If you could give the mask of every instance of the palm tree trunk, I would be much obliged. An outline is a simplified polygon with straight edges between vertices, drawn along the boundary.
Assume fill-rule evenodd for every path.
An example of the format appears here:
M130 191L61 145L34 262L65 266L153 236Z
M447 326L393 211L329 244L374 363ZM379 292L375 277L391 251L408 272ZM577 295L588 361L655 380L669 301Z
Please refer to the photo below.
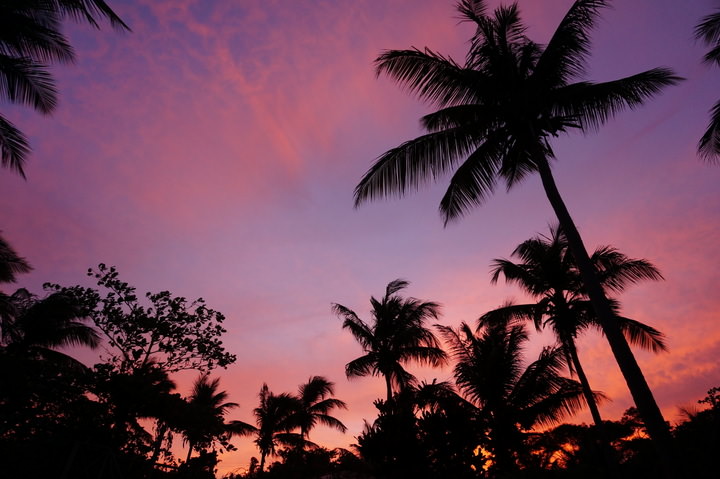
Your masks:
M568 350L583 391L586 401L595 425L596 436L598 440L597 446L604 463L607 468L608 477L615 479L622 477L620 472L616 454L614 449L610 446L610 439L601 417L587 377L581 365L575 344L573 340L571 338L564 340L565 346Z
M189 448L187 456L185 461L186 465L189 461L191 457L192 452L194 447L194 443L193 441L189 441Z
M389 407L390 403L392 399L392 388L391 379L389 374L386 374L385 377L387 398L386 407Z
M264 471L264 467L266 458L266 454L265 452L261 452L260 471L262 474Z
M585 288L616 360L658 454L658 458L666 477L675 477L669 464L672 453L670 432L643 374L620 328L596 274L580 235L560 195L546 159L537 155L536 164L548 199L567 238L568 246L576 261Z

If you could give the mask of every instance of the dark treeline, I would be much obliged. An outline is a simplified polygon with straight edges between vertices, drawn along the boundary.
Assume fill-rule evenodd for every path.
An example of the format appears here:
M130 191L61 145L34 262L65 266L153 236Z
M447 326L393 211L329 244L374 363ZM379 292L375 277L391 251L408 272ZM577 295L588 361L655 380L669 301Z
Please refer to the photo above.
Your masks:
M4 478L215 478L221 452L233 450L237 441L253 441L260 457L251 459L246 473L229 477L299 478L342 477L375 478L630 477L660 474L644 423L633 408L618 421L596 420L593 425L560 423L593 403L596 410L606 396L590 389L587 377L580 381L581 355L573 341L581 333L598 327L562 233L553 228L550 236L538 236L520 245L513 253L522 261L496 260L493 281L502 276L521 285L537 303L508 304L480 316L475 323L455 327L428 324L439 319L439 304L399 295L409 283L393 280L380 299L371 298L371 320L365 321L349 308L336 303L332 308L362 347L364 354L346 365L347 377L379 376L386 382L386 396L375 401L378 416L367 421L352 450L329 450L311 441L310 434L317 425L347 430L333 413L348 406L334 395L334 384L321 376L313 376L293 393L274 393L263 383L251 422L230 419L235 404L210 371L232 364L236 359L222 345L224 315L207 307L201 299L191 302L162 291L139 300L134 288L119 279L116 269L102 265L87 273L97 281L98 289L47 284L42 299L21 288L12 294L0 293L0 456ZM699 402L705 407L686 411L686 418L672 429L673 448L688 477L716 477L720 424L720 388L713 388ZM660 275L648 261L628 258L610 247L598 248L592 258L607 273L602 279L609 290L621 291L626 284ZM615 299L616 311L626 324L624 331L631 343L657 351L664 349L663 335L654 328L621 316ZM3 239L0 243L0 281L6 285L31 268ZM525 357L524 347L531 337L526 322L531 321L537 329L552 328L558 343L543 348L538 357ZM421 381L405 368L412 363L434 366L452 364L452 381ZM67 346L95 348L102 344L101 362L89 368L60 350ZM196 370L198 375L187 397L177 393L171 376L181 370Z

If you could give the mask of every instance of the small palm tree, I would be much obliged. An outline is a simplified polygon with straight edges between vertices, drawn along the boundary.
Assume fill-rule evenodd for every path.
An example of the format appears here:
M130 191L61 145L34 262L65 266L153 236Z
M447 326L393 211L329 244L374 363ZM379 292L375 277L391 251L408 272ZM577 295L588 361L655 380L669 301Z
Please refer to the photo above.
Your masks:
M238 435L254 435L256 444L261 455L259 470L264 471L265 462L267 457L275 455L278 446L296 446L302 443L303 439L301 434L291 432L301 426L300 416L298 414L301 409L301 404L298 398L288 393L276 394L271 393L267 384L263 384L259 394L260 404L253 412L255 417L256 426L240 421L232 421L231 425Z
M74 51L61 30L62 21L68 18L88 23L99 28L99 20L106 19L117 29L130 30L104 0L13 0L0 2L0 94L13 103L25 104L44 114L49 114L56 108L57 92L54 80L48 69L49 65L57 62L66 63L74 60ZM0 165L13 169L24 177L23 166L30 149L27 138L10 122L0 115Z
M695 28L695 36L712 48L704 56L704 61L709 64L715 64L720 65L720 11L705 16ZM708 127L698 143L698 150L702 158L708 161L717 161L720 157L720 100L711 108L711 118Z
M516 284L538 302L529 304L509 304L485 314L479 320L480 326L487 323L517 319L533 322L539 331L546 327L552 330L566 358L566 362L571 374L576 373L584 391L586 401L596 426L602 427L602 420L588 380L580 361L576 343L577 337L590 327L602 331L600 322L585 294L576 263L569 251L567 241L559 227L551 227L549 236L540 235L523 242L511 254L521 260L517 263L504 259L497 259L493 261L492 283L496 283L501 275L510 283ZM615 293L623 291L625 287L642 280L660 280L662 276L655 266L643 259L631 259L610 246L598 247L591 256L591 260L605 289ZM663 334L651 327L637 321L619 315L619 307L613 302L620 327L630 343L657 352L666 350Z
M595 83L579 79L585 73L590 44L590 33L608 0L576 0L548 42L544 46L529 39L517 5L501 6L490 14L484 0L460 0L457 5L462 18L477 27L463 65L429 49L389 50L376 59L376 73L386 74L423 100L440 109L423 117L422 124L428 133L388 151L380 156L355 188L355 205L380 197L404 194L454 171L447 191L439 205L446 224L487 200L502 179L509 189L534 172L539 174L547 197L565 233L592 305L636 404L664 459L671 457L671 436L659 408L615 317L610 301L606 298L581 237L559 192L551 170L551 162L556 158L550 141L564 133L595 130L622 110L636 108L668 86L681 80L669 69L657 68L613 81Z
M424 302L414 298L403 298L396 294L409 285L407 281L398 279L388 284L384 296L379 300L371 297L373 323L369 324L360 319L355 312L340 304L333 304L332 309L334 313L344 319L343 328L349 330L362 347L365 354L346 365L346 374L348 378L372 375L382 375L385 379L386 385L387 403L391 401L394 390L398 391L415 382L415 377L404 369L403 365L410 362L438 367L447 362L447 357L433 333L423 323L430 318L438 319L440 306L433 302Z
M300 407L297 413L297 420L300 425L300 432L304 443L308 440L309 432L319 423L338 430L344 433L348 428L336 418L329 414L334 409L347 409L346 403L341 400L331 397L334 393L334 384L323 377L319 376L313 376L307 382L299 386L297 398L299 402Z
M227 402L228 395L227 391L219 391L219 377L211 381L207 375L203 374L194 382L192 392L187 401L186 423L181 431L188 446L188 452L185 462L189 461L194 449L200 451L210 446L216 441L225 441L234 433L235 429L231 424L225 424L224 415L239 404L232 402Z
M497 322L483 326L476 334L463 322L457 331L451 327L439 326L441 332L450 347L455 361L454 374L457 386L468 401L474 405L487 426L487 441L492 457L493 465L491 470L495 477L516 472L523 450L523 433L535 427L557 423L564 417L579 410L584 402L580 384L573 380L562 377L560 373L564 366L562 351L556 348L544 348L536 361L523 368L522 347L529 337L523 325Z

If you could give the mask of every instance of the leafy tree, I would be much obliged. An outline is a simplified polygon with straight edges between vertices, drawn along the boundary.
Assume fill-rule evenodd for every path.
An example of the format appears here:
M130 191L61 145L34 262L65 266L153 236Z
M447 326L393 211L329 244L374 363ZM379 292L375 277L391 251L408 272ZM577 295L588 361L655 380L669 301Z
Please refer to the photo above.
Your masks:
M695 28L695 34L696 38L701 40L711 48L706 54L704 58L704 62L710 64L716 64L720 65L720 11L705 16ZM711 108L711 118L708 127L698 143L698 150L702 158L708 161L717 161L720 157L720 100Z
M438 110L423 117L422 122L428 133L388 151L377 159L355 188L355 204L393 194L401 196L431 180L435 180L455 170L439 208L446 222L459 217L488 198L501 178L510 189L531 173L539 173L547 197L562 227L599 321L637 405L661 453L660 461L671 457L669 431L607 299L579 233L557 188L551 170L551 160L555 158L550 139L574 130L586 132L596 129L620 111L638 107L645 101L679 80L670 69L657 68L617 80L599 83L579 80L585 71L590 45L589 34L607 0L575 0L546 46L536 43L527 37L517 4L499 7L489 14L484 0L462 0L457 4L462 19L474 23L476 28L464 66L429 49L392 50L382 53L376 60L376 73L386 74Z
M362 347L365 354L346 365L346 374L348 378L370 375L383 375L386 383L387 402L392 401L393 391L401 390L415 382L415 377L404 369L403 365L410 362L438 367L447 362L447 357L433 333L423 323L430 318L438 319L440 306L433 302L424 302L414 298L405 299L395 293L409 286L407 281L398 279L388 283L384 297L379 300L371 297L373 323L369 324L360 319L355 312L340 304L333 304L332 309L334 313L344 319L343 328L348 329Z
M57 91L54 80L49 71L49 64L72 62L75 57L74 50L61 30L63 21L69 18L78 21L87 23L99 29L101 20L108 20L113 27L123 30L130 29L103 0L5 0L0 3L0 95L14 103L26 104L43 114L49 114L55 109L57 101ZM10 122L0 115L0 164L4 167L11 168L24 177L23 165L30 151L28 139Z
M522 368L522 347L529 337L523 325L497 322L485 325L475 334L465 322L456 330L450 327L439 326L440 330L450 347L455 361L454 376L458 387L466 399L476 407L487 428L487 447L492 455L491 470L495 477L513 474L526 459L527 453L524 446L524 432L536 427L558 423L565 415L575 413L584 404L580 384L573 380L560 376L560 372L564 365L561 349L544 347L537 360Z
M100 264L97 271L90 269L87 274L96 279L98 285L107 291L103 297L96 289L78 286L64 287L54 284L46 284L45 288L73 298L80 306L83 315L89 317L108 340L109 356L104 359L120 372L131 372L152 364L167 372L193 369L205 372L218 366L225 367L235 361L236 356L225 351L220 336L226 331L222 326L225 317L219 312L207 307L202 297L191 303L182 297L173 297L170 292L149 293L145 295L151 306L146 308L140 304L135 292L135 288L120 280L116 268Z
M569 251L567 241L560 228L550 228L550 236L541 235L523 242L511 254L521 260L517 263L504 259L497 259L493 261L492 282L496 283L501 275L505 277L506 281L517 285L538 302L529 304L509 304L485 314L480 318L480 324L495 321L506 321L510 318L533 322L538 331L546 327L551 329L562 350L571 374L576 373L583 388L584 395L595 424L601 429L603 423L588 380L579 358L576 339L581 333L590 328L601 329L601 325L585 294L576 263ZM622 292L627 285L643 280L657 280L663 278L656 267L644 259L631 259L608 245L596 249L590 258L605 290L616 293ZM618 314L617 319L629 342L654 352L665 351L666 347L662 333L649 326Z

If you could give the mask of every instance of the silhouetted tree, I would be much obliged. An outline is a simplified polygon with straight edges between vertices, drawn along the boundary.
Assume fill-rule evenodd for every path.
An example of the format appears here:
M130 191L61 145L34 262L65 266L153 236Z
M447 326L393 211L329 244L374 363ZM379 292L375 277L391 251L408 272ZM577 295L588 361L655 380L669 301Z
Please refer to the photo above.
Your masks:
M49 71L49 64L73 62L75 56L74 51L67 38L62 32L62 23L67 18L87 23L99 29L100 20L108 20L113 27L123 30L130 29L103 0L5 0L0 3L0 94L11 102L25 104L44 114L49 114L56 108L57 92L54 79ZM10 122L0 115L0 164L4 167L11 168L24 177L23 165L30 151L28 139Z
M150 364L169 372L191 369L206 372L218 366L225 367L235 361L235 355L226 352L220 338L225 331L222 325L225 318L223 314L207 307L202 298L190 303L183 297L173 297L170 292L149 293L145 295L151 306L146 308L139 303L135 288L120 280L116 269L100 264L97 271L90 269L87 275L96 278L98 285L107 291L103 297L96 289L78 286L64 287L54 284L46 284L45 288L71 297L80 305L82 314L88 316L108 340L109 357L103 358L121 372L130 372Z
M341 421L329 414L334 409L347 409L346 403L341 400L331 397L334 393L334 384L321 376L314 376L309 379L307 383L301 384L298 389L297 399L299 400L299 408L296 419L300 426L300 433L304 442L308 440L309 432L319 423L332 428L344 432L348 429Z
M546 45L533 42L526 35L517 4L499 7L490 15L483 0L462 0L457 4L462 19L474 23L476 28L464 66L429 49L393 50L384 52L376 60L376 73L388 75L424 101L441 109L422 118L422 123L428 133L390 150L379 157L355 188L355 204L393 194L402 195L455 170L439 208L447 223L482 203L494 190L501 178L510 189L531 173L539 173L549 201L564 231L592 304L635 401L664 457L670 458L670 438L668 429L644 377L624 337L591 262L579 233L557 188L550 167L554 154L550 139L573 130L588 131L596 129L620 111L640 106L643 102L679 80L670 69L658 68L617 80L600 83L576 80L584 73L590 46L589 34L606 2L601 0L576 0Z
M332 309L335 314L344 319L343 328L348 329L362 347L366 354L346 364L346 374L348 378L370 375L381 375L386 379L386 401L391 402L394 390L400 390L414 383L415 377L404 369L403 365L410 362L438 367L448 361L433 332L424 326L424 322L431 318L438 318L440 306L433 302L424 302L414 298L403 298L395 293L408 286L409 282L399 279L388 283L384 297L378 300L371 296L372 314L373 322L369 324L360 319L355 312L340 304L333 304Z
M187 407L185 413L185 420L181 432L188 447L188 452L185 460L186 464L190 461L193 450L201 452L210 447L217 441L227 448L229 445L228 441L236 429L231 423L226 423L224 417L229 410L239 406L233 402L226 402L228 395L226 391L219 391L219 377L211 381L207 375L203 374L193 384L192 392L187 400Z
M301 406L300 399L288 393L274 394L270 392L267 384L263 384L259 394L260 405L253 410L256 426L240 421L232 421L231 425L238 435L254 435L256 444L261 455L259 468L260 472L264 471L266 457L276 455L278 446L296 446L303 441L302 435L291 431L299 428L301 424L299 413Z
M711 48L706 54L704 58L704 63L720 65L720 11L705 16L695 28L695 34L696 38L700 39ZM720 100L711 109L711 118L708 127L698 143L698 150L701 157L708 161L717 161L720 156Z
M536 427L558 423L565 415L575 413L584 403L580 384L559 374L564 365L561 349L544 347L537 360L523 368L521 352L523 345L529 338L523 325L497 322L484 325L476 334L464 322L457 331L450 327L439 326L440 330L450 347L455 361L454 374L457 385L464 396L477 407L487 429L485 443L492 455L490 469L495 477L512 474L526 459L527 452L524 446L524 432Z
M511 254L521 260L517 263L504 259L494 259L491 283L496 283L501 275L505 277L506 281L517 285L538 302L530 304L509 304L485 314L480 318L480 324L495 321L506 321L510 318L533 322L538 331L546 327L551 329L565 356L571 375L576 373L584 391L586 401L596 426L602 428L602 420L588 380L580 361L575 338L589 328L602 329L595 313L585 294L576 263L569 251L567 241L559 227L550 228L550 236L539 235L522 243ZM656 267L645 259L631 259L609 246L596 248L590 259L606 292L621 293L627 285L643 280L657 280L662 278ZM663 334L648 325L618 315L617 319L623 332L630 343L657 352L666 350ZM613 303L615 313L619 313L616 303Z

